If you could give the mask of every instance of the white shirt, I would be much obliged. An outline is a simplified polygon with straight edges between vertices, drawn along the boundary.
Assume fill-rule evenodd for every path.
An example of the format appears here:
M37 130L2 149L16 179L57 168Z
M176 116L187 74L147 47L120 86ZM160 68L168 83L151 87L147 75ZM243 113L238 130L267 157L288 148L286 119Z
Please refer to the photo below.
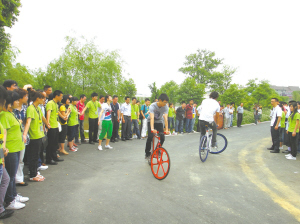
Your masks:
M199 118L199 120L203 120L208 122L212 122L214 121L214 117L213 117L216 112L220 112L220 107L219 103L215 100L211 98L203 100L201 106L199 106L201 111Z
M281 117L282 115L282 111L280 107L279 106L278 104L275 108L274 107L271 113L271 121L270 126L273 126L276 120L276 117ZM279 122L279 126L280 128L280 124Z
M120 112L125 116L131 116L131 104L123 103L120 109Z
M200 115L201 109L201 105L197 107L197 109L199 116L199 121L200 119Z

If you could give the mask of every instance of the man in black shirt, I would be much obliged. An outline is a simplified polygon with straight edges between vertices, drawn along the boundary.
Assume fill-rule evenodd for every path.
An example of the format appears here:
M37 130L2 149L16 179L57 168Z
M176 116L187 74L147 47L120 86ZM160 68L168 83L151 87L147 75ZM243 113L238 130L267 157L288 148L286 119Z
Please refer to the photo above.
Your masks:
M186 103L183 101L181 105L181 107L177 108L176 113L176 124L175 131L178 135L178 133L182 133L183 135L183 120L185 116L185 111Z
M114 142L118 141L117 139L119 127L120 111L118 100L118 96L114 94L111 105L112 111L111 115L113 126L113 130L111 140L111 142L115 143Z

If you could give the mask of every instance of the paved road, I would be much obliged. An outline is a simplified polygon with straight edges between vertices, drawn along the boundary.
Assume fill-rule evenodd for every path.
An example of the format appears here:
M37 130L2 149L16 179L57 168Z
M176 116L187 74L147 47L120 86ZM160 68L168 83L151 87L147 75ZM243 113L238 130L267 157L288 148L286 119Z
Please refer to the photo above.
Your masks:
M114 149L99 151L94 147L87 145L81 146L78 152L65 156L65 161L42 172L46 179L43 183L29 183L29 187L19 187L17 191L31 198L24 209L17 211L11 218L4 221L4 223L141 223L247 223L300 223L300 161L287 161L283 154L271 154L266 148L271 143L268 123L256 125L252 125L220 131L226 136L229 142L228 148L222 153L218 155L209 155L208 159L204 164L200 161L198 153L199 133L166 137L165 147L169 152L172 164L170 173L165 180L159 181L154 178L147 163L144 159L144 150L145 140L134 140L125 143L121 142L113 144Z

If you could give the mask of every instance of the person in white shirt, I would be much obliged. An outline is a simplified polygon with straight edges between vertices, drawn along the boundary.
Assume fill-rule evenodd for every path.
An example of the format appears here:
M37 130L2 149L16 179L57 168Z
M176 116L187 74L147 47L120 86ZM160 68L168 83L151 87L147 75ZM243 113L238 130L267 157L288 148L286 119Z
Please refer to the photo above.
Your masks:
M218 102L217 101L218 96L219 96L218 92L214 91L210 94L209 99L207 99L203 100L201 106L199 106L198 111L201 110L199 119L200 123L200 132L201 130L200 141L202 137L202 136L206 134L206 130L205 125L206 125L211 128L212 128L213 132L212 144L212 148L216 146L217 126L214 120L214 114L216 114L216 118L218 119L219 118L220 106Z
M122 122L122 135L121 137L122 141L130 140L131 138L130 134L131 128L131 111L130 98L131 97L127 96L125 98L125 103L123 103L120 110L121 114Z
M282 111L278 104L279 102L280 101L276 98L272 98L271 101L273 108L271 115L271 122L270 124L271 128L272 146L267 150L272 150L269 152L274 153L278 153L280 152L279 147L280 146L279 139L279 130L282 113Z
M230 104L228 102L226 109L225 107L222 111L224 114L224 129L228 129L230 127L231 115L233 112L230 108Z
M234 103L231 103L230 110L230 116L231 114L230 118L231 116L230 121L230 127L233 127L233 114L235 110Z
M103 105L105 101L105 97L102 95L100 95L99 100L99 102L101 106L102 107L102 105ZM98 126L98 136L100 136L102 129L102 122L103 118L102 120L101 118L100 123ZM102 110L102 108L99 108L98 109L98 117L101 117L100 114Z

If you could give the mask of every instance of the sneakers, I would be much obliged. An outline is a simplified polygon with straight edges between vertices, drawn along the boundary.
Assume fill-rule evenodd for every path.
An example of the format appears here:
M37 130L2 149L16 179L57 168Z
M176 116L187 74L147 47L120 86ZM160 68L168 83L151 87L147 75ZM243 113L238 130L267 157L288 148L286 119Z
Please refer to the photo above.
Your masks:
M292 160L296 160L296 157L294 157L291 155L289 156L287 156L286 159Z
M103 150L103 149L101 145L98 145L98 150Z
M290 157L291 156L290 152L289 154L285 155L285 157Z
M137 139L137 135L133 135L132 139L133 137L133 139Z
M105 145L105 148L108 149L112 149L114 148L109 145Z
M45 166L41 165L40 168L39 166L37 170L44 170L48 169L48 166Z
M6 208L6 209L10 210L8 209L12 210L16 210L21 209L25 207L25 204L21 203L22 202L17 202L15 198Z
M73 147L69 149L69 151L76 152L77 152L78 149L74 146Z
M28 197L24 197L18 194L17 195L15 198L16 202L20 202L23 203L29 201L29 198Z
M281 150L283 150L283 146L278 148Z

